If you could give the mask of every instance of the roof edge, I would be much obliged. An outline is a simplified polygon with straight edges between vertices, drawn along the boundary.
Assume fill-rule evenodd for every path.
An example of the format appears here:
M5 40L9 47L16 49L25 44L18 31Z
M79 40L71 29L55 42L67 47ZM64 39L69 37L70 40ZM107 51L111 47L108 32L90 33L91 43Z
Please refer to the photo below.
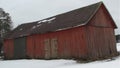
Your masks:
M84 25L87 25L88 23L93 17L97 12L101 5L103 5L105 8L110 17L114 23L115 27L113 28L117 29L118 28L116 24L108 10L104 4L103 1L98 2L99 4L98 8L96 10L93 14L94 15L91 15L89 19L86 21Z
M105 8L107 12L111 19L114 23L113 23L115 27L113 28L117 29L118 28L112 16L104 4L103 5Z
M88 23L93 17L97 12L100 7L103 3L101 0L99 3L98 1L99 5L98 8L97 8L93 14L94 15L91 15L87 21L86 21L84 25L87 25Z

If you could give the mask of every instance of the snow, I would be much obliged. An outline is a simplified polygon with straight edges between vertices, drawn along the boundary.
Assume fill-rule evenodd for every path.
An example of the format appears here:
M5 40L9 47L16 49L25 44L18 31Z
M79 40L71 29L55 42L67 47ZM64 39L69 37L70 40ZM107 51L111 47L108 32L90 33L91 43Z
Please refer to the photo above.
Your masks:
M37 26L33 26L32 29L35 29L36 27Z
M60 67L66 65L76 64L76 62L72 60L62 60L64 59L58 60L27 60L23 59L25 60L14 60L8 61L10 60L6 61L0 61L0 68L53 68Z
M56 31L66 30L74 27L66 27L68 28L57 29Z
M54 17L50 19L48 19L48 22L50 22L55 19L57 18Z
M7 17L0 17L0 19L7 19Z
M23 30L21 27L20 31Z
M53 17L49 19L45 19L38 22L38 23L45 22L51 23L51 21L56 19L56 17Z
M119 51L120 53L120 43L118 43L117 46L117 51Z
M38 23L38 24L33 26L31 29L32 30L42 25L40 24L42 23Z
M42 20L41 22L47 22L49 20L44 19L46 20Z
M66 30L72 28L79 27L84 25L86 24L82 24L78 25L70 27L58 29L56 31Z
M41 24L38 24L37 27L41 26Z
M25 59L19 60L0 60L0 68L120 68L120 55L119 57L115 57L114 60L108 59L100 61L96 61L87 63L78 63L74 60L67 60L63 59L51 60L43 60L33 59L29 60ZM120 43L118 43L117 45L117 49L120 53Z

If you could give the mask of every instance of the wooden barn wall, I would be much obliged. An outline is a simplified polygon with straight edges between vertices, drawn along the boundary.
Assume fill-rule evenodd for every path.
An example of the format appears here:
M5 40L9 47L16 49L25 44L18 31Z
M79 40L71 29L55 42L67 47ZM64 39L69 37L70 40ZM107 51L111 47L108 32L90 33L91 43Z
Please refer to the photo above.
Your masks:
M116 46L115 47L116 43L114 32L114 26L113 22L110 17L103 5L102 5L94 16L89 22L87 25L74 28L65 30L48 33L42 34L37 34L31 35L26 37L26 54L28 58L48 58L46 59L53 58L80 58L84 59L89 58L95 59L100 58L111 56L113 56L117 53ZM13 46L14 44L12 39L6 39L4 42L4 47L5 57L10 58L14 57L13 56L14 46ZM57 52L54 52L55 51Z
M85 32L84 27L79 27L71 29L60 31L55 32L44 34L40 34L32 35L27 37L27 56L30 58L45 58L45 45L44 41L48 39L50 40L53 39L57 39L57 45L56 43L57 47L57 57L55 58L85 58L87 56L86 43L85 36ZM51 48L50 50L50 54L48 55L50 59L51 57L52 59L52 50ZM51 45L49 46L52 48Z
M106 10L104 6L105 5L101 5L101 6L97 11L97 12L91 20L90 19L89 25L94 26L101 27L105 28L103 27L107 28L105 27L110 28L114 28L115 27L114 22L111 18L111 17Z
M4 51L5 59L12 59L13 57L14 50L13 41L12 39L6 39L4 42Z
M87 44L88 48L88 52L90 53L88 53L90 57L91 58L95 59L100 58L104 58L109 56L116 55L117 52L116 47L116 43L114 31L114 25L111 23L113 23L109 17L107 13L106 15L106 11L103 6L100 8L99 9L95 15L90 21L88 25L86 27L86 32L87 32L86 34L88 42Z
M87 30L88 34L87 32L88 36L87 38L88 42L88 52L90 53L88 53L90 57L91 58L95 59L99 58L103 58L116 55L117 53L116 46L116 42L114 34L114 32L113 28L103 28L90 26L86 28L88 29Z

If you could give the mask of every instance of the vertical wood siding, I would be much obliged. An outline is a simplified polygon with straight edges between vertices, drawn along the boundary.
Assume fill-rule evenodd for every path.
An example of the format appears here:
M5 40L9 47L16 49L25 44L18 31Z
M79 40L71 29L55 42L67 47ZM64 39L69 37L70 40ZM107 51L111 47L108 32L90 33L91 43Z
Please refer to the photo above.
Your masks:
M6 39L4 42L4 51L5 59L12 59L13 57L14 51L13 40L11 39Z
M116 48L115 44L116 46L115 36L114 35L113 28L102 28L90 26L88 27L87 28L87 33L88 47L88 52L90 53L88 53L91 59L92 57L92 59L105 58L111 56L115 56L117 52Z
M107 13L106 12L106 11L103 6L102 7L101 6L95 15L90 21L88 25L87 23L86 30L86 37L88 42L87 44L88 50L89 54L88 52L90 58L94 59L103 58L116 55L117 52L116 47L116 43L114 31L114 25L113 25L111 20Z
M27 35L26 42L26 53L28 58L42 58L46 59L59 58L71 58L88 59L94 59L103 58L116 55L117 52L116 47L116 42L114 32L114 27L115 27L114 23L104 7L104 5L101 5L101 6L97 12L89 22L89 23L84 26L77 27L65 30L58 31L54 32L50 32L43 34L35 34L28 36ZM5 57L10 58L14 57L13 56L13 40L9 39L4 41L4 45ZM55 39L56 39L56 42L52 40ZM45 41L46 40L48 41ZM55 51L57 52L54 52Z
M27 56L29 56L31 58L45 58L45 51L44 49L45 45L44 40L48 39L51 40L55 38L57 41L57 47L58 45L57 52L58 50L57 55L56 59L57 58L85 58L86 54L87 56L86 43L85 36L84 27L80 27L82 28L75 28L67 30L59 31L51 33L44 34L40 34L32 35L27 37ZM50 51L50 58L52 58L52 49L51 47ZM50 41L50 48L51 46L52 47L51 44L52 45Z
M27 57L30 58L34 58L34 47L35 49L34 44L34 40L33 36L29 36L28 38L27 36L27 48L26 46L27 50Z

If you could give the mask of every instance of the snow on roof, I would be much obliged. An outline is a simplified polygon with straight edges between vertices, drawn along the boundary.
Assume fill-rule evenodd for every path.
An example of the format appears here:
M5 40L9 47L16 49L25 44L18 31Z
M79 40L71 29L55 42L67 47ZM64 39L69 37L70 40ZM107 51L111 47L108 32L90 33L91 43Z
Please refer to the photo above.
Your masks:
M58 31L64 30L76 27L79 27L84 25L86 24L83 24L75 26L64 28L55 30Z
M44 19L46 20L42 20L41 22L47 22L49 20Z
M48 23L51 23L51 21L57 19L54 17L50 19L48 19Z
M38 24L33 26L32 29L34 29L42 25L39 23Z
M36 27L37 26L33 26L32 29L35 29Z
M40 23L41 23L41 21L37 22Z
M71 27L66 27L68 28L57 29L56 31L67 30L65 29L73 28Z
M46 19L42 20L37 23L46 22L51 23L52 20L56 19L56 17L52 17L54 18Z
M38 24L37 27L41 26L41 24Z
M24 29L20 28L20 31Z

